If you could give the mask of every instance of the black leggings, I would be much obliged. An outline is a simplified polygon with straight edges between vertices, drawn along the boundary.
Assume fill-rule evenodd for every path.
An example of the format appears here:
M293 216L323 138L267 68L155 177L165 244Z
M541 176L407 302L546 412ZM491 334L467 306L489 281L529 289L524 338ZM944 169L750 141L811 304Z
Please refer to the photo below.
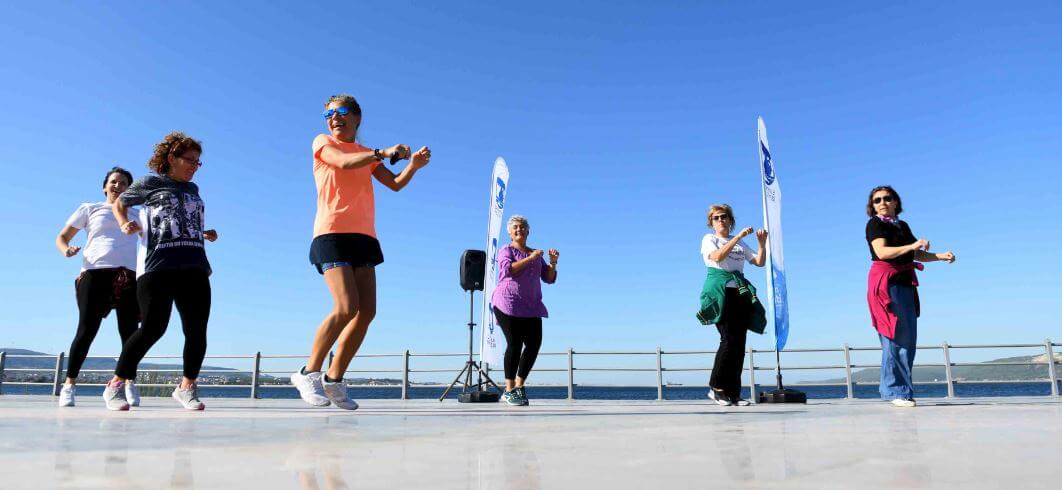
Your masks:
M506 339L507 344L504 359L504 365L505 379L512 380L516 377L527 378L537 358L542 340L542 319L538 317L513 317L505 314L495 307L493 311Z
M736 288L726 288L726 294L722 318L716 326L720 334L720 345L715 357L714 364L709 383L710 388L721 390L728 396L736 398L740 396L741 384L741 377L745 352L747 332L747 326L751 312L747 301L739 296Z
M122 268L89 269L81 273L75 283L75 289L79 315L77 331L69 349L69 358L67 366L67 377L76 379L88 354L90 346L97 334L103 320L113 308L116 312L119 335L123 344L133 335L137 328L139 320L139 312L137 303L135 274L130 270Z
M197 379L205 356L207 344L206 334L211 302L211 291L207 272L201 269L174 269L149 272L138 278L137 295L142 315L142 326L125 343L115 371L116 376L125 379L135 379L138 365L148 351L165 333L174 303L180 315L185 339L183 355L183 376L192 379Z

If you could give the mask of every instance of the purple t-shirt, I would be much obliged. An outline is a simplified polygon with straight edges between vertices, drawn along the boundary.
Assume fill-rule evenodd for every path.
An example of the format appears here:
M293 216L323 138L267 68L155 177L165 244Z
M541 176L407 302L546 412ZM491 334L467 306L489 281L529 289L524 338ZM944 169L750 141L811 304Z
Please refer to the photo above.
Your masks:
M549 283L553 283L546 276L548 269L546 262L542 259L533 262L516 274L512 274L511 269L512 264L531 255L519 250L511 245L507 245L499 250L497 255L498 269L498 281L491 300L494 307L509 316L526 318L537 317L548 317L548 312L542 301L542 296L540 280Z

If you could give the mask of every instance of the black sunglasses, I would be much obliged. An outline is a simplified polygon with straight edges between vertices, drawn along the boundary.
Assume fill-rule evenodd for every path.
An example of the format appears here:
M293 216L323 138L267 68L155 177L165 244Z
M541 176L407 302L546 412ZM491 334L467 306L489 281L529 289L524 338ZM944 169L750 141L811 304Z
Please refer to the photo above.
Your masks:
M883 201L886 203L890 203L894 201L894 200L893 196L889 195L885 195L887 196L883 196L877 197L872 200L873 204L879 204Z

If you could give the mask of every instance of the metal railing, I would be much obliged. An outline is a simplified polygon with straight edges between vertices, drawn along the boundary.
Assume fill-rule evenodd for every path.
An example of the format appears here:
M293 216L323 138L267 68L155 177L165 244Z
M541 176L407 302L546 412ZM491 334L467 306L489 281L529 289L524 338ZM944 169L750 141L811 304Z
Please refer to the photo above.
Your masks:
M942 351L943 363L921 363L914 367L944 367L945 381L919 382L915 384L946 384L948 398L956 397L955 388L957 384L991 383L995 381L955 380L952 368L962 366L1047 366L1048 377L1044 379L1004 381L1010 383L1050 383L1051 396L1059 397L1059 376L1057 367L1062 361L1055 360L1054 348L1062 346L1048 339L1040 344L1006 344L952 345L946 342L940 345L918 346L918 351L937 350ZM658 347L655 351L577 351L571 348L564 352L542 352L539 357L565 357L568 364L563 368L537 367L536 372L561 372L567 375L567 384L540 384L536 386L567 387L567 399L576 399L576 387L617 387L617 385L576 384L576 372L655 372L657 399L664 400L664 374L672 372L710 372L712 367L672 367L664 362L665 357L716 355L715 350L681 351L665 351ZM845 386L848 399L855 398L855 387L859 384L853 380L853 369L881 367L877 364L853 364L851 352L880 351L881 347L851 347L845 344L838 348L798 348L782 350L781 354L806 353L841 353L844 364L782 366L777 364L759 365L755 364L756 354L776 354L775 350L747 349L747 366L742 369L748 374L751 399L756 401L758 386L755 373L762 371L831 370L845 370L845 383L801 383L800 386ZM54 395L58 395L63 381L65 353L54 355L28 355L0 352L0 395L4 385L52 385ZM346 373L401 374L401 382L397 385L352 385L351 388L400 388L400 399L408 399L410 387L444 387L443 383L410 383L410 373L455 373L460 369L411 369L411 360L416 358L467 357L468 353L414 353L407 350L402 353L388 354L360 354L355 359L398 358L402 365L395 369L349 369ZM252 365L250 370L226 369L201 370L202 374L250 375L250 384L202 384L214 388L250 388L250 398L259 398L261 389L291 387L287 384L262 384L262 375L291 374L289 370L262 370L262 361L277 359L305 359L306 354L267 355L257 352L252 355L207 356L206 359L247 359ZM995 362L959 363L951 361L951 351L957 349L1025 349L1030 348L1043 349L1045 362ZM632 356L655 356L655 367L576 367L576 357L627 357ZM5 368L9 358L36 358L55 359L54 368ZM52 381L5 381L5 374L12 372L52 372ZM140 369L139 373L181 373L181 368L168 369ZM173 387L167 383L137 383L142 387ZM181 356L146 356L145 359L181 359ZM81 369L82 372L112 372L104 369ZM100 359L114 359L118 356L88 356ZM102 384L79 383L90 386L102 386ZM635 385L648 388L653 385Z

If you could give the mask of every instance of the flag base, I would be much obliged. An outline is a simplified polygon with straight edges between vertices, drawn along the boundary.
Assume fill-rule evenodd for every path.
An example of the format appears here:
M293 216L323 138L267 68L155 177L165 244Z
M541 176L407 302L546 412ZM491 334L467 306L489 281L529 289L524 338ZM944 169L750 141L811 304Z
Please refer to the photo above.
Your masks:
M800 391L786 388L782 388L766 392L758 393L758 403L806 403L807 397L805 393Z
M489 391L472 391L468 392L460 393L458 397L458 403L497 403L500 398L497 393Z

